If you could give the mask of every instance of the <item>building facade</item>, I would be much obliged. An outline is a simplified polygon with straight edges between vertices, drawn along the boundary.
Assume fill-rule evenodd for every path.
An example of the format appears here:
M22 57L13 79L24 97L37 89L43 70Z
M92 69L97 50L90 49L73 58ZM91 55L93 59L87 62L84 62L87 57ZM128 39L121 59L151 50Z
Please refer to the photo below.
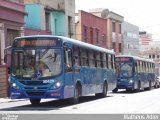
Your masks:
M153 60L157 63L160 64L160 50L159 45L160 47L160 41L153 41L148 44L150 45L146 45L145 50L143 51L141 51L141 55L145 57L146 58L148 58Z
M138 56L139 54L139 27L125 21L122 23L122 31L124 38L124 54Z
M113 49L116 53L117 55L122 54L123 54L123 41L122 26L122 22L124 21L124 17L114 12L110 11L107 9L99 8L101 9L94 9L90 10L90 14L91 13L102 18L106 19L107 23L107 42L108 40L107 48L109 49Z
M160 41L153 41L148 44L150 45L145 45L145 50L140 52L142 53L140 55L146 58L152 59L156 64L155 68L155 72L157 76L160 76L160 46L159 48L160 44Z
M107 21L104 19L100 17L94 15L90 13L80 10L76 17L77 17L76 26L76 39L95 45L102 47L107 48L107 36L106 38L107 34Z
M75 0L70 0L69 2L66 0L25 0L26 7L26 11L28 14L28 15L25 19L26 25L26 29L30 29L30 31L26 31L26 34L34 34L33 31L38 31L37 34L48 34L65 36L69 37L74 38L75 34L75 21L74 17L75 5Z
M147 31L140 31L139 34L139 38L140 48L140 52L142 52L146 50L146 48L147 50L149 45L152 41L152 35L151 34L146 32Z
M24 16L26 15L25 11L25 7L23 3L23 0L1 0L0 3L0 44L1 42L0 47L0 65L3 64L4 64L4 49L9 46L11 46L14 38L18 36L24 35Z

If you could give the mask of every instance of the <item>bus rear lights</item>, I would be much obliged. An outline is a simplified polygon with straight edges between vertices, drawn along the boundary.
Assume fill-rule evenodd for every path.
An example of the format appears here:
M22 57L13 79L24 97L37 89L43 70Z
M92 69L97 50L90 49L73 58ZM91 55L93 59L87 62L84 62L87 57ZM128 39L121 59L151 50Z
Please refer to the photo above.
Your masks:
M55 97L56 96L60 96L60 93L54 92L55 93L51 93L52 98L54 96Z

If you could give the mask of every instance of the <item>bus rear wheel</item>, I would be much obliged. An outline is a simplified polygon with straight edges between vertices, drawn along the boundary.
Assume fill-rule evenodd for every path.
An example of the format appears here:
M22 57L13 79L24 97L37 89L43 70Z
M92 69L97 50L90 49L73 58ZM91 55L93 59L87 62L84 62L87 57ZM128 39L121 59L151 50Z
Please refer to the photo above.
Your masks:
M138 86L137 84L138 87L136 91L139 92L140 92L141 88L141 83L142 82L138 81Z
M104 97L103 98L107 96L108 88L106 81L103 85L103 89L102 93L97 93L94 95L98 98Z
M149 80L149 85L148 90L151 90L152 86L151 80L150 82Z
M107 95L108 87L106 81L103 85L103 91L100 95L102 96L100 97L106 97Z
M36 106L40 104L41 99L30 99L31 104L34 106Z

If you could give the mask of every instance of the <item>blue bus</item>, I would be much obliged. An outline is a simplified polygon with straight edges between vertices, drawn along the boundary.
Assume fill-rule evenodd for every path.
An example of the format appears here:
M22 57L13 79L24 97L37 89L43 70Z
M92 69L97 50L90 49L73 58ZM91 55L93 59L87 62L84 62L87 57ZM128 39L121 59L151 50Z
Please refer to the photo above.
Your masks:
M108 91L112 91L117 85L115 74L116 74L115 63L115 55L114 51L103 48L86 43L76 40L65 37L60 36L42 35L34 35L32 36L24 36L15 38L12 46L11 55L10 84L10 95L12 99L22 99L29 98L32 105L39 105L41 98L51 98L64 99L69 98L74 104L78 103L80 97L85 96L90 94L94 94L97 96L105 97Z
M153 85L154 87L155 83L155 63L151 60L134 56L126 55L118 55L120 56L116 56L116 60L117 76L117 87L112 91L117 93L118 89L126 89L128 91L139 91L145 89L146 89L150 90Z

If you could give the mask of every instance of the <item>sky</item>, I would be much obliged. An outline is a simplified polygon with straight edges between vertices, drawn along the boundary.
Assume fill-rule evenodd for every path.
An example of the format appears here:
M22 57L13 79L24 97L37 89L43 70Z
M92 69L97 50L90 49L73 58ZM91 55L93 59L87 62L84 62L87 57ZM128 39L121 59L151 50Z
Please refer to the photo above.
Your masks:
M147 31L147 32L152 34L152 36L153 40L160 41L160 0L75 0L76 4L76 12L79 10L83 10L89 12L90 9L97 8L106 8L110 10L108 11L112 11L124 17L124 21L128 22L135 25L139 27L140 31Z

